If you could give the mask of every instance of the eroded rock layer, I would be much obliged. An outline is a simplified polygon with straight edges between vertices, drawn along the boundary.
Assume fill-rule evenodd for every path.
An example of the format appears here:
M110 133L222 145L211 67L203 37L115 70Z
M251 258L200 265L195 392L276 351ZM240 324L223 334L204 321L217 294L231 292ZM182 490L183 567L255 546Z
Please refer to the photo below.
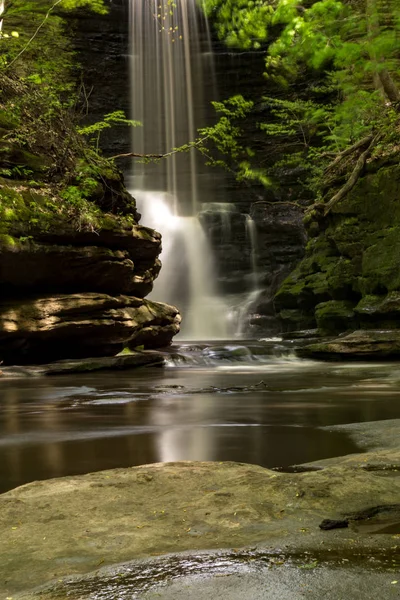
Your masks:
M130 214L115 214L98 210L91 223L79 223L55 211L44 210L39 221L34 213L26 184L17 186L15 181L2 180L0 196L0 360L5 364L33 364L68 358L115 355L124 348L142 346L149 348L168 345L179 330L180 317L176 308L143 299L151 290L160 268L161 235L155 231L138 224L133 198L130 198L131 208Z
M133 348L138 346L153 347L168 345L173 337L179 330L180 318L177 309L165 304L153 302L130 296L111 296L106 294L90 293L59 295L25 299L4 300L0 305L0 353L5 364L21 363L31 363L57 360L66 356L73 358L92 356L114 355L128 345Z

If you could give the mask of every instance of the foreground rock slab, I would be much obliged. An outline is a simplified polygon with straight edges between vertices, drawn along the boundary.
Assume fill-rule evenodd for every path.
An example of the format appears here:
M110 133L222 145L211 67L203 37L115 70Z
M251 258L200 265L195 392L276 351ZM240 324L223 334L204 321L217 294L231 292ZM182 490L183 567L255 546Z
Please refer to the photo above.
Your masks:
M362 454L343 459L340 465L302 473L279 473L253 465L234 463L183 462L147 465L32 483L0 496L0 582L6 598L56 580L60 586L65 577L93 572L101 567L156 555L214 548L238 548L251 544L261 544L266 548L284 547L287 552L320 550L366 552L373 548L380 552L392 547L394 543L391 535L363 536L351 527L328 532L320 531L319 525L324 518L339 519L379 505L395 505L400 499L400 478L380 476L379 472L365 468L372 456ZM390 464L400 464L400 450L385 451L385 461Z

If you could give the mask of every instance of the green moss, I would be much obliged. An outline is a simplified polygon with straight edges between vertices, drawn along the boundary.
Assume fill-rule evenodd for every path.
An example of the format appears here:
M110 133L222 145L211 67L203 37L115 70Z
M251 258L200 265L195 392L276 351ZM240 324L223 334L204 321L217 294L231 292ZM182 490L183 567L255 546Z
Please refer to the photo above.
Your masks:
M361 315L370 316L368 315L376 314L382 304L383 298L382 296L372 295L367 295L361 299L355 308L355 312Z
M47 157L34 154L22 148L17 145L0 139L0 158L1 162L6 164L9 169L14 170L13 176L18 176L23 179L32 174L30 173L45 173L48 169L50 165L50 161Z
M282 329L286 332L311 329L315 327L315 320L312 315L311 315L305 311L298 309L286 309L279 312L279 317L282 323Z
M400 222L400 203L395 201L400 197L400 165L395 165L389 167L383 168L376 172L361 178L353 189L342 202L338 203L332 210L332 215L346 215L346 217L360 218L367 224L372 224L375 229L386 226L391 221L396 221Z
M358 326L355 318L354 305L352 302L332 300L330 301L318 304L315 308L315 316L318 328L322 334L329 334L341 332L347 329L354 329Z
M362 275L364 279L364 283L363 288L364 294L372 294L384 290L392 291L400 288L400 225L386 230L385 235L379 236L376 242L364 251L362 263Z
M278 310L292 310L300 308L315 316L321 329L332 332L348 328L350 322L358 320L366 326L373 321L378 325L396 327L396 319L400 319L396 298L390 294L400 293L400 164L383 168L362 178L344 200L337 204L322 223L324 230L308 242L305 257L290 276L284 281L276 297ZM346 304L350 300L355 302L363 296L352 316L352 304Z
M333 298L338 299L346 298L353 288L353 286L356 274L356 267L352 261L343 257L339 257L334 264L331 264L326 277L328 287Z
M5 234L0 234L0 252L2 248L3 249L6 249L15 248L17 245L15 238L9 235Z

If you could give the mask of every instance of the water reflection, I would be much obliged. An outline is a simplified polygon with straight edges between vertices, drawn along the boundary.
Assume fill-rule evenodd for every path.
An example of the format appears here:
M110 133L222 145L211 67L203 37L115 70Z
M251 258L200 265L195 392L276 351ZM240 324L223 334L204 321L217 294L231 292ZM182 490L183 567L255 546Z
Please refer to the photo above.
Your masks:
M321 426L353 422L400 418L400 377L397 365L335 365L305 361L271 359L262 364L207 366L147 370L56 378L0 381L0 492L33 480L103 469L174 460L233 460L271 467L283 466L358 451L343 433L322 431Z

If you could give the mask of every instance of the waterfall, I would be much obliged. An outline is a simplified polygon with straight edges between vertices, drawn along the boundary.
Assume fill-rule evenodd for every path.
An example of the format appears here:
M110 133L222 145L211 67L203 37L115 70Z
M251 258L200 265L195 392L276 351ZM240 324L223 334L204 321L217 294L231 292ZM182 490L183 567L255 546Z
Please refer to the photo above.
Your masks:
M197 0L131 0L131 90L132 118L141 122L143 126L134 129L132 141L134 152L140 154L169 154L168 158L156 163L135 162L131 188L143 218L143 223L160 231L163 237L162 267L160 276L155 282L151 298L179 306L183 316L182 335L190 339L212 339L229 337L229 311L217 289L211 248L197 215L202 202L209 199L212 192L212 179L202 165L199 169L195 148L186 153L173 150L196 139L198 128L207 124L206 114L212 97L204 98L203 73L207 71L208 81L213 79L212 54L207 23L197 5Z
M204 20L197 6L197 0L179 0L173 3L167 0L131 0L132 66L132 106L134 119L142 122L142 127L135 128L133 136L134 151L140 154L165 154L196 139L198 126L204 125L203 62L204 64L200 31L205 29ZM157 164L136 166L134 173L140 188L167 191L173 200L174 214L196 214L198 209L198 173L195 149L193 149L185 153L172 153L170 157Z
M5 0L0 0L0 33L1 35L3 24L3 20L2 16L4 12L5 8Z
M252 217L248 214L246 214L246 235L250 243L251 255L252 285L252 291L259 291L259 282L257 262L257 236L256 225Z

